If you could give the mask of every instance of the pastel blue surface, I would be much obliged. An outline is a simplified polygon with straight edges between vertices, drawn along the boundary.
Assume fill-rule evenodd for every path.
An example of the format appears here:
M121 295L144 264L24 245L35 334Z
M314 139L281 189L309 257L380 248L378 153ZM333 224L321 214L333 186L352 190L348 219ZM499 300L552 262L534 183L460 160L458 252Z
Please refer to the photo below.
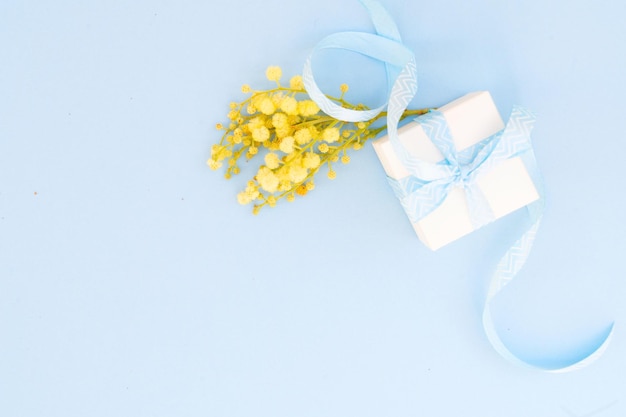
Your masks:
M366 12L353 0L230 2L36 2L8 0L0 3L0 409L0 416L459 416L623 416L626 412L626 288L623 163L626 152L623 127L626 61L623 52L625 4L617 2L463 1L415 2L392 0L383 1L417 58L420 87L411 107L438 106L473 90L490 90L504 116L518 103L539 113L532 140L547 188L547 208L529 263L491 306L501 337L526 359L574 354L592 333L615 320L615 335L605 355L589 367L573 373L554 375L512 366L493 350L482 331L481 312L492 264L484 256L510 240L523 227L524 213L518 212L434 253L417 240L370 146L352 154L351 165L339 168L336 181L319 179L312 195L254 216L234 198L255 167L245 167L240 178L227 181L204 165L230 102L242 98L239 85L269 86L263 75L266 65L281 65L286 75L299 73L310 50L322 37L341 30L374 31ZM315 58L316 79L326 92L348 81L348 98L375 106L385 101L384 67L356 55L332 51Z

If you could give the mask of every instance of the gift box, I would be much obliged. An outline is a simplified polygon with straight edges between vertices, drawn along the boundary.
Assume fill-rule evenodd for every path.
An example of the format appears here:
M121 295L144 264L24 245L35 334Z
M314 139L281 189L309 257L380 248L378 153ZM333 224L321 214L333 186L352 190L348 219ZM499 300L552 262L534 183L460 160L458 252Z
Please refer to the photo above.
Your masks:
M500 161L473 179L476 187L482 195L491 212L490 221L500 218L539 199L539 193L521 157L512 157ZM436 110L444 116L456 153L478 146L486 140L504 129L505 125L488 91L481 91L468 94ZM434 210L417 221L412 222L412 226L422 242L432 250L436 250L476 229L476 222L472 220L466 187L454 184L447 190L445 198ZM422 161L434 164L444 160L444 154L431 140L424 130L419 117L397 130L399 141L409 155ZM388 137L384 136L372 143L388 177L393 181L401 181L411 175L398 156Z

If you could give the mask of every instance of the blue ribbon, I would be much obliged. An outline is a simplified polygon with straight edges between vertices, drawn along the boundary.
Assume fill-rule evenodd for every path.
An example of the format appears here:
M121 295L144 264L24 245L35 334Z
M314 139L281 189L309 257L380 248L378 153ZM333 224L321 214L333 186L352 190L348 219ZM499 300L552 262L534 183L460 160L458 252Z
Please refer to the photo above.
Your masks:
M388 178L389 182L412 222L416 223L437 208L444 200L453 186L458 186L464 188L470 209L470 216L475 229L495 220L494 216L475 179L493 168L505 160L515 157L524 157L528 165L537 166L533 156L530 135L535 119L535 115L522 107L515 107L505 129L461 152L457 152L444 115L438 111L432 111L416 118L429 138L444 155L444 159L438 164L442 169L442 176L436 180L426 181L412 175L399 180ZM537 170L536 178L541 178Z
M388 179L412 222L416 222L437 208L443 201L452 187L459 186L465 190L470 210L470 217L475 229L495 219L494 215L476 183L476 179L506 159L520 157L524 163L541 197L526 207L531 220L529 227L501 258L492 277L483 312L483 326L489 341L498 353L513 363L550 372L565 372L581 368L595 361L606 349L613 333L612 323L592 350L578 353L577 358L567 361L544 361L531 363L522 359L507 348L500 338L495 328L490 309L491 302L497 295L517 274L527 260L540 224L544 208L543 182L535 159L529 136L536 118L532 113L520 107L514 108L505 129L479 143L461 152L457 153L444 116L439 111L432 111L416 119L434 144L438 147L445 157L441 162L433 164L412 156L403 146L398 137L398 124L403 113L417 91L417 82L415 58L412 52L402 44L399 32L392 18L376 0L360 0L372 18L377 34L357 32L340 32L324 38L315 48L305 63L303 74L305 87L310 96L326 114L343 121L354 122L370 120L387 107L387 123L388 137L396 154L410 175L402 180ZM381 61L385 64L389 96L388 102L375 109L361 111L343 108L327 98L315 83L311 65L312 56L320 50L329 48L350 50Z

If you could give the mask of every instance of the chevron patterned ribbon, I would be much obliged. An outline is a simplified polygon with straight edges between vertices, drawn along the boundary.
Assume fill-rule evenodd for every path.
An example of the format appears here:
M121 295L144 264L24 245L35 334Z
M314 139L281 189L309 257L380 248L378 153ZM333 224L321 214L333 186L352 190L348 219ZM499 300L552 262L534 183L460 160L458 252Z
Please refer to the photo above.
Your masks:
M530 132L534 123L535 117L530 111L520 107L515 107L506 128L470 148L457 153L445 117L441 112L433 111L414 119L420 124L428 138L438 147L445 157L438 165L450 174L434 181L426 181L412 175L399 180L388 178L389 183L403 206L412 223L416 223L436 209L444 201L451 187L459 186L464 189L468 202L472 223L476 229L494 220L494 216L475 179L507 159L521 156L531 152Z
M339 120L351 122L365 121L374 117L387 107L387 125L388 137L398 158L411 175L398 181L389 178L390 184L413 223L426 216L441 204L453 186L460 186L465 189L473 223L476 228L493 220L493 215L484 197L476 185L475 179L506 159L520 157L524 163L540 195L540 199L526 207L531 220L529 227L501 258L492 277L483 312L483 325L488 339L498 353L515 364L550 372L565 372L579 369L595 361L606 349L613 333L613 323L595 343L593 349L581 352L573 358L553 361L545 360L530 362L513 353L501 340L493 322L490 307L492 301L517 274L527 260L540 224L544 208L542 179L533 153L530 137L535 118L531 112L520 107L515 107L505 128L501 131L472 147L461 152L456 151L444 115L434 110L417 118L428 136L444 155L442 162L434 164L416 158L405 149L398 137L398 124L404 111L417 92L416 62L413 53L402 44L399 32L392 18L376 0L359 0L370 14L377 33L341 32L328 36L318 43L305 63L303 74L304 85L310 96L325 113ZM356 52L383 62L386 69L389 98L387 103L375 109L359 111L344 108L329 100L315 83L311 63L313 54L323 49L343 49Z

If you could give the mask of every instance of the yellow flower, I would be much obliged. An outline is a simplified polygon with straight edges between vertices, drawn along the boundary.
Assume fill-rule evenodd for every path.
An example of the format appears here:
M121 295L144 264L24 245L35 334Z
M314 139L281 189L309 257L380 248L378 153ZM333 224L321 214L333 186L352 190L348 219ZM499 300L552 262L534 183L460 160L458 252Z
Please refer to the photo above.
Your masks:
M312 169L317 168L320 164L320 159L319 155L315 153L310 152L305 154L303 161L303 166L307 168Z
M287 195L286 199L288 202L292 202L295 201L295 195L292 193L291 193Z
M362 144L361 144L357 142L353 145L353 149L358 151L358 150L362 149Z
M288 124L288 120L287 116L283 113L275 113L272 117L272 123L274 127L279 128L280 128Z
M222 163L215 160L211 158L207 162L207 164L211 170L215 170L219 169L222 165Z
M237 199L239 204L244 205L249 204L252 200L249 196L249 194L245 191L243 191L237 194Z
M292 129L290 125L287 124L285 125L275 129L276 137L279 138L284 138L291 135L292 131Z
M308 169L301 165L294 165L290 166L289 171L290 180L295 183L299 183L302 182L306 178L308 174Z
M245 84L241 87L241 91L244 93L249 93L251 91L251 87L247 84Z
M320 109L319 108L315 102L311 100L305 100L298 103L298 112L303 116L310 116L314 115L318 113Z
M298 102L292 97L287 96L283 99L281 104L280 107L283 111L289 115L297 115L298 113Z
M306 186L306 185L303 184L297 187L299 188L296 189L296 193L301 196L305 196L307 194L308 190Z
M256 177L258 182L262 189L270 193L276 192L278 187L279 181L278 177L268 168L264 166L262 166L257 173Z
M287 136L282 139L280 143L280 150L285 153L288 154L292 153L294 149L294 138L290 136Z
M329 179L334 180L336 177L336 172L334 170L330 169L327 174L327 175Z
M260 194L256 185L255 186L246 188L245 192L249 200L252 201L256 199L260 196Z
M258 108L262 113L266 115L270 115L274 113L276 109L274 105L274 104L270 98L264 98L260 103Z
M323 143L318 146L318 150L323 153L327 153L329 150L329 146L325 143Z
M309 142L312 138L311 132L308 128L304 128L296 131L294 135L295 140L299 145L303 145Z
M266 76L268 80L278 82L282 76L282 71L280 67L278 66L269 66L266 70Z
M306 182L306 187L308 191L312 191L315 187L315 184L311 181L307 183Z
M290 80L290 87L293 89L299 90L303 90L304 86L302 78L300 75L295 75L297 76L293 76Z
M342 93L346 93L348 91L349 87L346 83L340 85L340 90Z
M348 164L350 161L350 157L347 155L343 155L341 158L341 162L344 164Z
M278 168L279 164L279 158L277 154L273 153L268 153L264 158L266 166L271 169L275 169Z
M270 207L275 207L277 199L272 195L267 198L267 203L268 203Z
M323 140L329 143L333 143L339 140L339 129L337 128L328 128L323 131Z
M270 135L269 129L267 127L263 126L258 128L257 128L252 131L252 136L255 141L259 142L263 142L269 139Z

